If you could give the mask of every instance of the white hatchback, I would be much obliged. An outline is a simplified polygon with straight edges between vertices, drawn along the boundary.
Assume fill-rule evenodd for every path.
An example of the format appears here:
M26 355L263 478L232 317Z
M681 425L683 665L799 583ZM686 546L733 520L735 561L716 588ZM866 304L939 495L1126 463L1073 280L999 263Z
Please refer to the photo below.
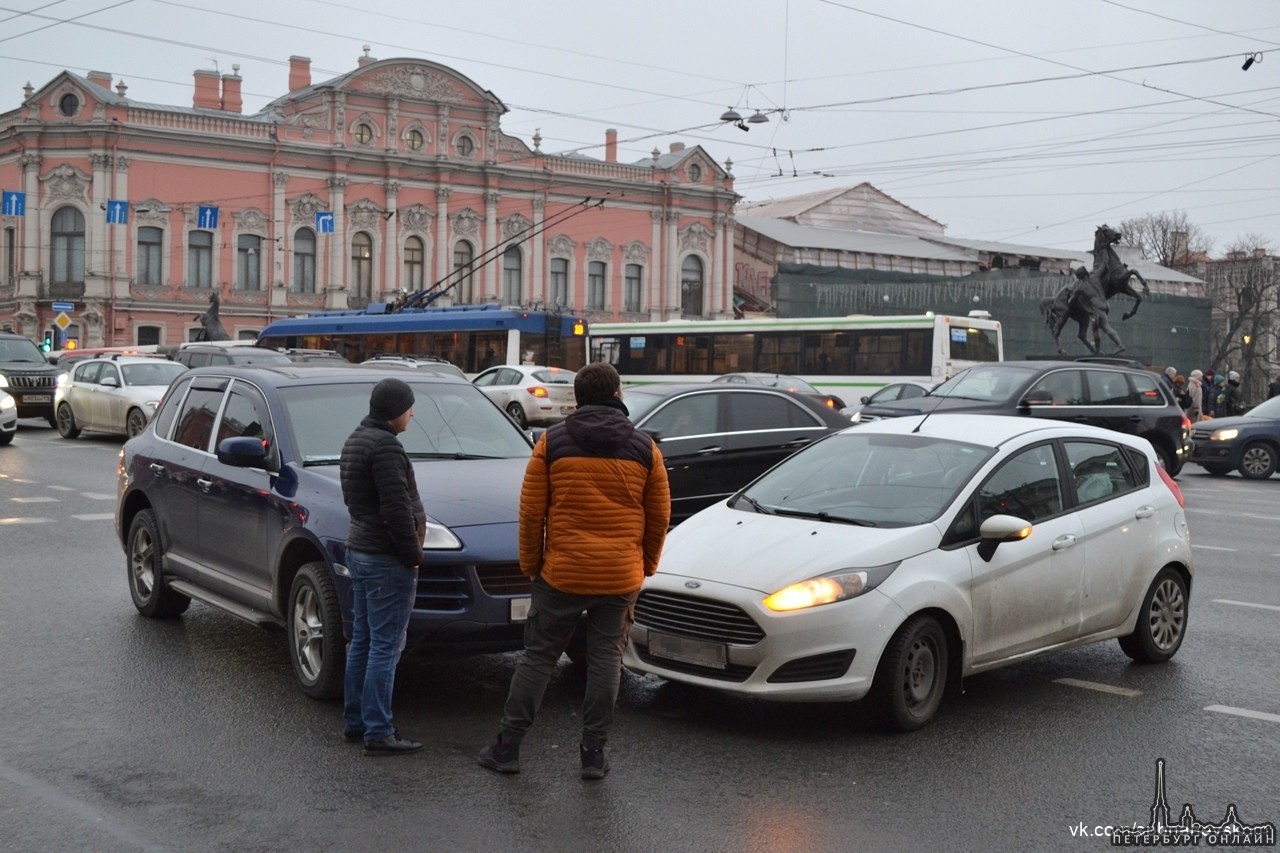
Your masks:
M485 395L506 412L523 428L532 425L549 425L559 422L576 410L576 396L574 390L575 371L554 367L527 365L500 365L482 371L472 381Z
M734 496L697 514L670 533L657 573L642 589L625 663L629 668L676 681L769 698L804 701L870 700L888 727L908 731L931 721L948 686L969 675L1047 653L1114 638L1134 661L1153 663L1171 659L1185 637L1193 563L1182 495L1145 440L1090 426L1000 416L938 415L884 420L839 432L793 455Z
M84 430L116 433L133 437L144 429L152 417L161 398L174 378L186 372L187 367L180 363L156 357L115 355L97 357L73 363L68 373L60 374L54 396L55 421L60 434L65 438L74 439Z

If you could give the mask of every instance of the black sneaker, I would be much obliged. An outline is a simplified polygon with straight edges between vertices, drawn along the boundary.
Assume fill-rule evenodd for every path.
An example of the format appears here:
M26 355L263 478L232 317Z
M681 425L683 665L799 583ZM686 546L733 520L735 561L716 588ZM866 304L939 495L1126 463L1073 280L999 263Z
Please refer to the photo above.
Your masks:
M363 730L351 729L344 729L342 736L344 741L348 743L357 743L363 741Z
M581 778L585 780L600 780L608 773L610 768L603 748L589 749L584 746L580 745L581 771Z
M506 742L500 734L492 745L484 747L478 754L478 762L480 766L505 774L514 774L519 772L519 743Z
M403 738L397 732L379 740L365 742L364 755L373 757L408 754L421 750L423 745L419 742Z

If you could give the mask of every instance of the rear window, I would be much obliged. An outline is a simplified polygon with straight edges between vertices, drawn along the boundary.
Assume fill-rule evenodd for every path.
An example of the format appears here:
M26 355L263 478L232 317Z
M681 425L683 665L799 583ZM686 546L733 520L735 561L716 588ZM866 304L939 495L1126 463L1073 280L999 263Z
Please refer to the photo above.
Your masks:
M1162 407L1168 405L1164 391L1157 377L1145 375L1132 375L1132 379L1139 405Z

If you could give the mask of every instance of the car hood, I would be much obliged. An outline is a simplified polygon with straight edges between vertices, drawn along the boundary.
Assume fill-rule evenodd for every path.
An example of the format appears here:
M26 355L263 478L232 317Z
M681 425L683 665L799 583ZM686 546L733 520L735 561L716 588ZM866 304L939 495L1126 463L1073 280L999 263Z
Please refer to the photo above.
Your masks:
M668 537L660 561L659 574L711 581L750 589L769 594L798 581L846 568L868 568L898 561L937 547L942 535L934 524L894 528L872 528L740 511L721 503L700 512L677 527Z
M1207 420L1197 422L1194 428L1201 429L1218 430L1224 428L1236 428L1242 430L1257 428L1266 428L1273 427L1277 423L1274 419L1244 416L1232 416L1228 417L1217 417Z
M495 459L491 460L437 460L414 462L415 477L426 512L430 518L452 529L491 524L515 524L518 520L520 490L527 459ZM335 464L310 469L332 480L340 495L339 467Z

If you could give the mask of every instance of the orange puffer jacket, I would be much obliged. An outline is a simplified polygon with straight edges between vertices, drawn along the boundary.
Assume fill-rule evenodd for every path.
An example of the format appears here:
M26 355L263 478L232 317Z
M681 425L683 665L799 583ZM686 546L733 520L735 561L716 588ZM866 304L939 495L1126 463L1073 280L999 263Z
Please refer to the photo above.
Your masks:
M650 436L636 429L621 411L610 405L585 405L563 422L550 428L540 439L529 462L522 487L519 526L520 569L526 574L540 577L560 592L586 595L624 595L640 589L644 578L655 572L670 519L670 492L662 455Z

